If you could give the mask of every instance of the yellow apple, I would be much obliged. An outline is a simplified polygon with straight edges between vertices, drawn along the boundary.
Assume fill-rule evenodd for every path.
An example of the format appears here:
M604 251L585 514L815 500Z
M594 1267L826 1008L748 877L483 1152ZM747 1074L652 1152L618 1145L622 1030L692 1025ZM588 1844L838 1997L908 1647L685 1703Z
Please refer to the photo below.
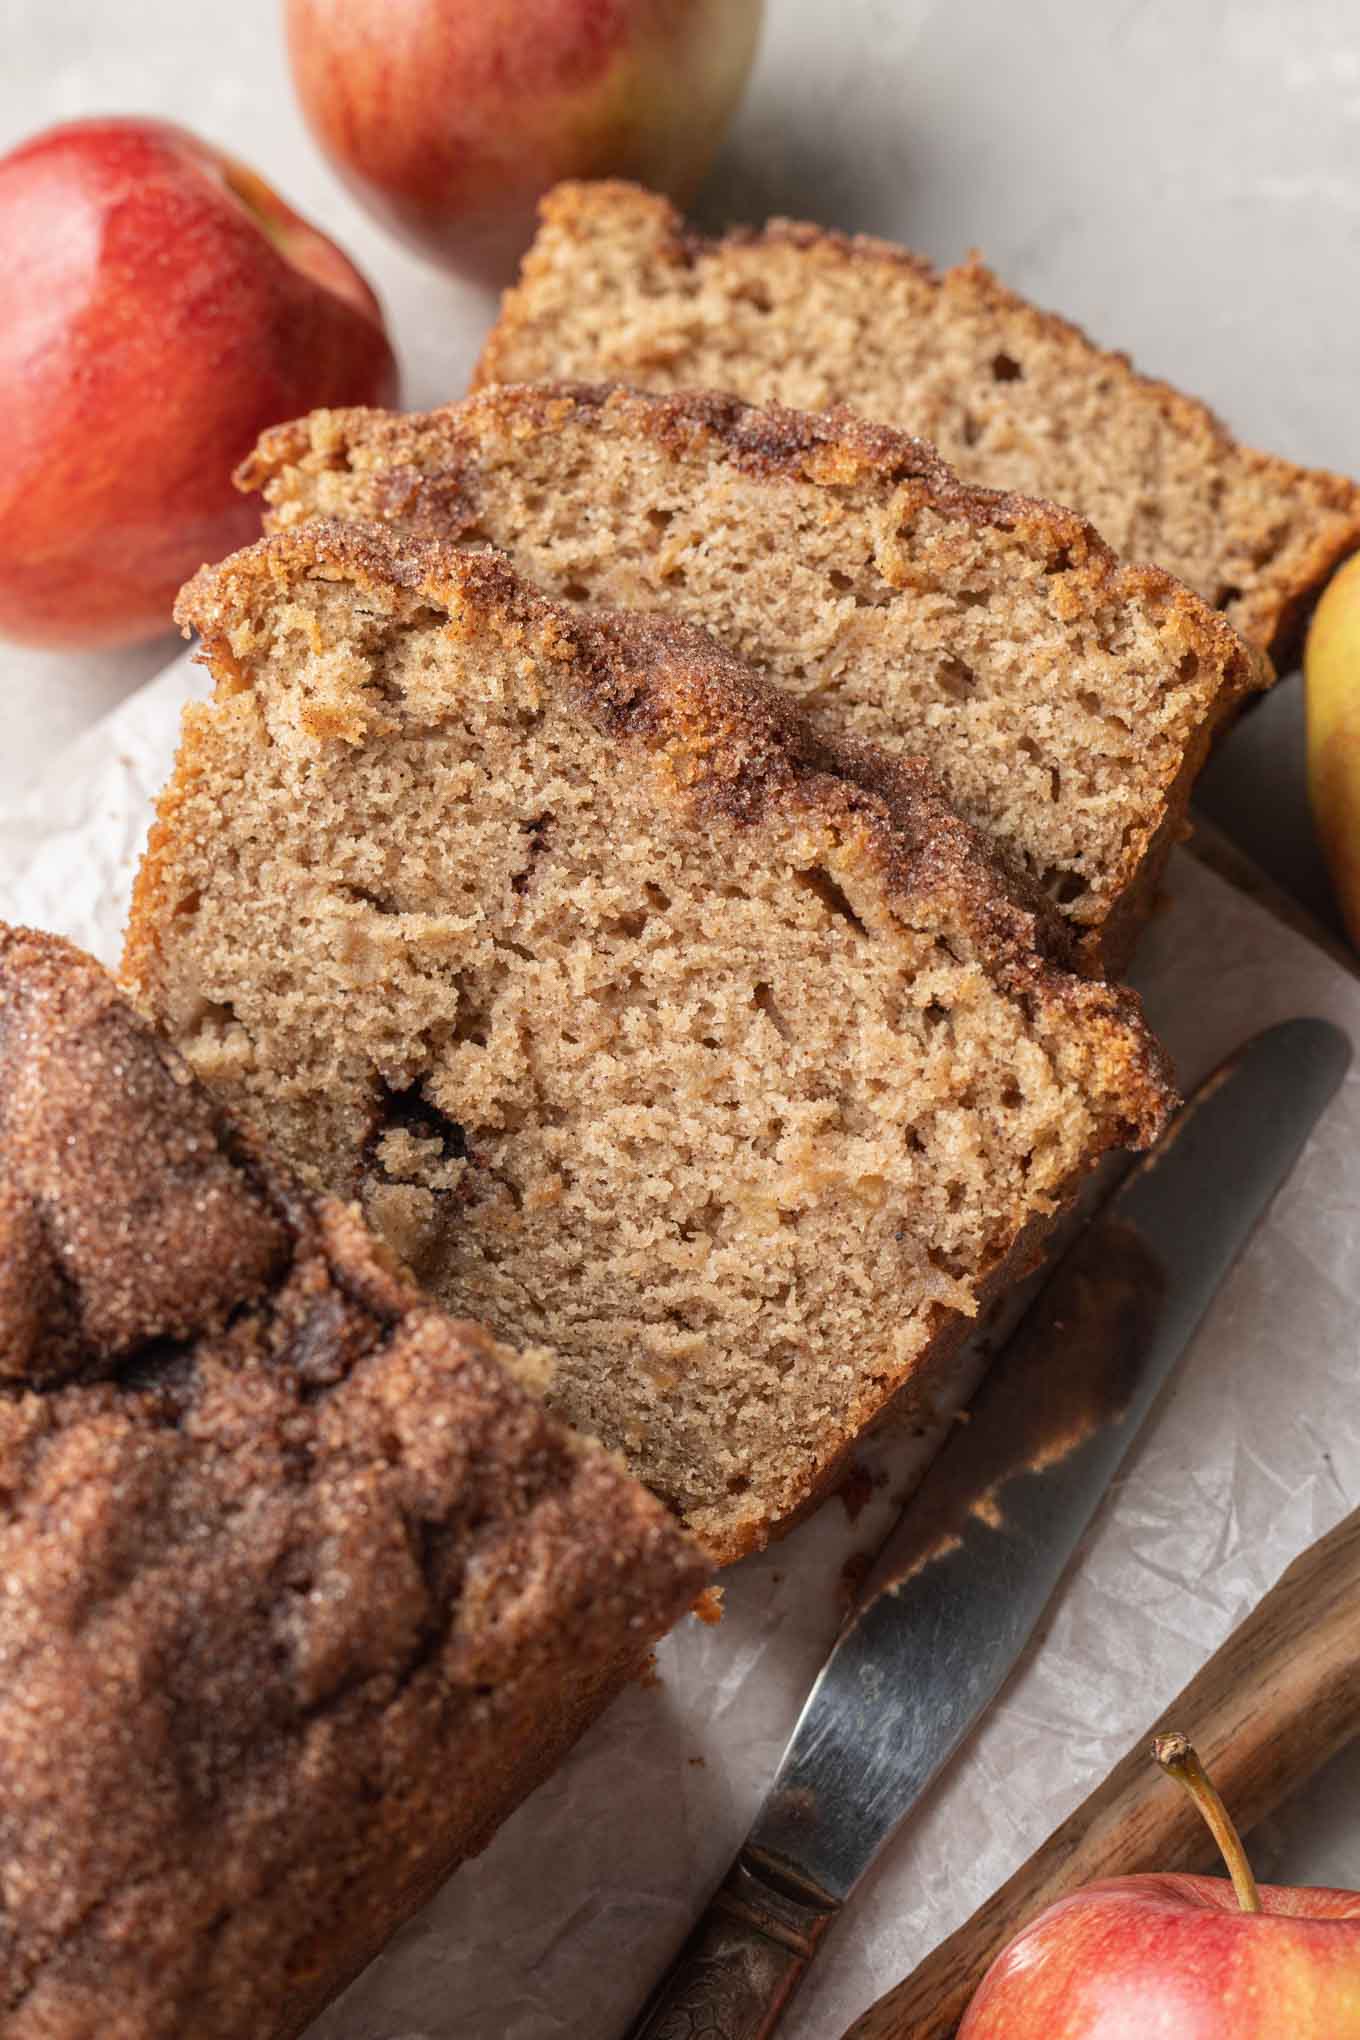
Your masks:
M1306 698L1309 789L1318 834L1352 941L1360 947L1360 557L1357 553L1333 577L1318 604L1307 639L1304 665Z

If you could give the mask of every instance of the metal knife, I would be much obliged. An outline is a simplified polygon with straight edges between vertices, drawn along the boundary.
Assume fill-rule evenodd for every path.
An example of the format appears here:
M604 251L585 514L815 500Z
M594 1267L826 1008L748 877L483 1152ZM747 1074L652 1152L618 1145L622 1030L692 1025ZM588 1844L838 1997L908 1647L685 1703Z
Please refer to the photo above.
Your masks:
M803 1710L764 1803L729 1873L630 2033L630 2040L767 2040L857 1883L998 1692L1039 1620L1107 1488L1212 1298L1347 1071L1351 1046L1340 1030L1319 1019L1295 1019L1259 1033L1198 1087L1157 1147L1134 1167L1069 1248L985 1379L969 1416L941 1450L880 1554Z

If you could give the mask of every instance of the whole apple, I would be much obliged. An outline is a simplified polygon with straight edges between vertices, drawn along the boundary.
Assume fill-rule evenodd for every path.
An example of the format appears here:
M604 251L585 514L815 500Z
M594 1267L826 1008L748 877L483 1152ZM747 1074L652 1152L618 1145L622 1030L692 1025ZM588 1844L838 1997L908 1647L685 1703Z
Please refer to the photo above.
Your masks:
M1192 1799L1220 1847L1232 1880L1183 1874L1137 1875L1092 1883L1047 1908L1007 1946L988 1972L959 2027L958 2040L1360 2040L1360 1892L1257 1885L1229 1813L1186 1737L1171 1731L1154 1739L1152 1756Z
M688 203L709 165L744 88L758 38L763 0L287 0L288 41L295 80L311 128L354 192L419 248L459 270L502 282L531 237L536 201L550 185L565 177L627 176Z
M190 572L258 535L258 511L232 486L232 471L264 427L318 406L392 402L397 391L396 365L374 294L343 254L247 169L176 126L150 120L98 119L53 128L0 158L0 401L5 415L5 457L0 469L0 635L37 645L94 647L131 641L168 628L173 597Z
M1227 1879L1167 1874L1114 1879L1088 1886L1049 1908L1000 1955L974 1998L960 2028L958 2040L1196 2040L1360 2040L1360 1892L1259 1886L1262 1912L1242 1913Z
M1322 595L1309 630L1304 657L1309 791L1315 822L1342 913L1353 941L1360 947L1360 558L1357 554L1336 573Z

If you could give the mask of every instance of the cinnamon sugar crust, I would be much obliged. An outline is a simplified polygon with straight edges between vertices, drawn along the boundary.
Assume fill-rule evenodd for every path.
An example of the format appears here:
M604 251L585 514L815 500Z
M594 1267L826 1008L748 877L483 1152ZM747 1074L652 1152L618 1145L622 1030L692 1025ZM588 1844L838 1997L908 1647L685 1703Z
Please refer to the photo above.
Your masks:
M927 436L962 473L977 482L1070 503L1096 525L1123 558L1157 560L1224 613L1241 634L1282 662L1293 651L1309 602L1340 560L1360 545L1360 491L1354 481L1241 445L1204 404L1134 369L1127 355L1099 348L1076 324L1030 304L973 257L945 272L892 243L781 219L710 239L693 231L667 201L632 184L601 182L559 185L542 203L540 232L478 365L477 383L581 377L667 390L702 384L813 410L840 403Z
M194 1082L180 1058L150 1035L98 966L54 938L0 928L0 1882L0 2024L9 2040L228 2040L295 2036L462 1858L480 1849L699 1591L708 1570L663 1511L606 1457L566 1432L513 1377L516 1355L422 1299L350 1208L310 1194Z
M814 415L700 391L661 396L576 384L494 388L424 417L367 412L321 413L268 432L238 478L264 492L275 529L319 515L383 523L398 533L498 546L546 591L583 603L662 611L703 624L791 695L832 741L868 742L928 760L957 809L996 837L1014 863L1048 891L1077 934L1083 966L1117 968L1125 959L1169 848L1183 831L1190 788L1218 727L1268 675L1267 662L1172 577L1156 568L1122 566L1090 527L1068 510L964 484L926 443L842 411Z

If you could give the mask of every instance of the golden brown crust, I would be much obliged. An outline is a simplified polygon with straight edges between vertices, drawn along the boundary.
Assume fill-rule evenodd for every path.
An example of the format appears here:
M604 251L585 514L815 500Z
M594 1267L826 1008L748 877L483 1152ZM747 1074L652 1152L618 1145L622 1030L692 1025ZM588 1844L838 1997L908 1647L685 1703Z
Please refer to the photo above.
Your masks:
M147 2040L284 2040L300 2031L460 1858L479 1849L694 1596L708 1570L663 1512L603 1454L582 1448L512 1379L480 1327L456 1323L412 1290L348 1208L314 1197L207 1099L175 1054L148 1034L98 966L54 938L0 928L0 1664L0 1889L0 2025L10 2040L95 2032Z
M1325 469L1309 469L1241 443L1207 405L1164 381L1137 372L1127 352L1102 348L1075 322L1032 304L1001 281L975 254L945 272L910 250L875 236L849 234L778 217L759 227L741 226L714 238L694 230L666 198L621 181L563 183L547 194L539 208L542 226L572 236L607 231L614 213L649 223L657 259L685 269L728 251L791 246L819 265L882 265L904 269L936 292L957 291L967 301L1018 325L1035 339L1060 343L1089 359L1091 377L1112 378L1134 390L1191 442L1203 445L1206 456L1229 453L1241 463L1243 474L1296 505L1296 515L1317 529L1288 568L1247 589L1225 588L1219 602L1235 629L1279 663L1293 651L1307 606L1339 562L1360 546L1360 484ZM532 251L523 281L506 293L500 318L484 346L470 388L518 380L514 332L520 317L532 317Z
M651 395L614 385L571 382L516 384L494 382L461 402L424 415L360 409L320 412L269 430L235 473L239 488L266 494L288 469L312 462L359 470L374 492L367 512L382 522L382 506L419 522L422 495L430 503L429 535L456 536L459 506L467 523L476 522L475 456L480 418L492 419L511 432L558 430L572 413L606 412L665 449L701 443L747 474L762 478L790 477L823 486L850 487L872 479L893 487L905 482L918 486L923 501L941 517L1033 534L1047 549L1053 563L1082 575L1093 591L1115 602L1141 600L1164 607L1177 618L1186 647L1222 668L1224 694L1233 702L1272 683L1270 660L1168 572L1154 565L1122 563L1090 523L1061 505L968 484L955 474L928 442L840 407L814 415L711 391Z
M93 965L82 966L56 938L0 928L0 1143L6 1162L0 1185L0 1386L50 1389L106 1370L112 1357L222 1329L236 1309L269 1295L291 1250L281 1185L268 1165L150 1036L134 1030L110 980ZM44 1040L80 1040L81 1056L72 1064L43 1049ZM118 1072L117 1082L91 1082L101 1064ZM131 1185L139 1185L135 1231L127 1207Z
M489 440L553 436L592 417L623 443L653 444L678 461L693 453L769 483L803 482L832 491L858 489L973 526L998 527L1063 581L1071 618L1152 614L1169 672L1180 663L1204 676L1205 705L1171 766L1168 785L1117 847L1117 865L1071 909L1082 929L1082 967L1116 969L1126 960L1138 928L1129 902L1147 897L1181 828L1190 786L1216 734L1249 693L1270 684L1270 662L1179 582L1158 567L1122 565L1086 521L1059 506L964 484L925 442L842 410L811 415L709 392L654 395L585 384L501 385L432 414L405 416L369 411L319 413L268 432L237 474L241 486L263 490L277 526L303 509L309 479L339 471L344 477L345 514L429 536L475 541L486 484L478 470Z
M611 742L643 748L662 764L670 792L707 820L744 827L773 809L817 813L843 842L851 842L908 919L931 894L946 897L987 966L1012 991L1070 1007L1105 1042L1109 1109L1116 1139L1141 1143L1156 1138L1175 1100L1164 1052L1144 1027L1136 997L1120 988L1070 976L1070 934L1043 895L1005 864L988 838L957 816L922 762L888 758L869 746L827 745L785 699L700 629L663 615L571 610L538 595L495 553L468 554L437 540L396 537L378 526L316 522L279 532L195 577L181 594L175 620L202 635L205 656L228 686L234 684L229 621L258 600L257 591L313 574L351 579L377 600L395 588L478 619L496 632L533 637L562 668L562 694ZM124 968L132 983L145 979L165 901L161 864L170 855L179 779L194 772L190 754L168 788L134 893Z

